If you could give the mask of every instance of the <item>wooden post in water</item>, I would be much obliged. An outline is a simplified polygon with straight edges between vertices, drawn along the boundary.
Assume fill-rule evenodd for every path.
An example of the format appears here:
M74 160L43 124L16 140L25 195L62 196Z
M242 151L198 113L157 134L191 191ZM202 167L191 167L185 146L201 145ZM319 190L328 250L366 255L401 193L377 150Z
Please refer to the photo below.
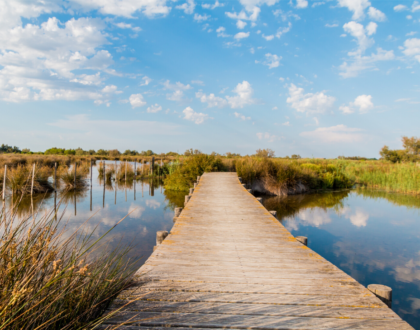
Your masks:
M156 234L156 245L160 245L168 235L168 231L158 231Z
M151 163L151 172L153 178L154 172L154 163L155 159L153 155Z
M190 188L189 191L189 195L192 195L194 191L194 188Z
M277 211L269 211L275 218L277 215Z
M176 207L174 210L174 215L173 222L175 223L180 215L183 209L182 207Z
M90 211L92 211L92 187L91 185L90 194Z
M127 183L127 159L125 162L125 183Z
M117 160L115 160L115 175L114 173L115 177L115 181L117 181Z
M31 197L33 194L34 182L35 170L35 166L36 166L34 162L33 167L32 176L31 191Z
M54 191L54 216L56 220L57 217L57 212L56 205L57 191Z
M389 287L384 285L374 284L370 284L372 285L368 285L367 289L371 291L373 293L386 304L387 304L387 306L391 308L392 306L392 288Z
M74 186L73 184L74 188L76 188L76 178L77 168L77 164L75 161L74 168Z
M191 197L190 195L186 195L185 197L184 208L186 206L189 201Z
M93 172L92 170L93 166L93 162L91 159L90 164L90 184L92 188L93 176Z
M198 184L195 182L194 184L194 188L196 188Z
M104 209L105 201L105 181L104 179L103 193L103 207Z
M56 192L57 188L57 176L56 178L57 170L57 162L55 162L54 169L54 189Z
M136 166L137 161L134 161L134 183L133 181L134 187L134 200L136 200L136 181L137 179Z
M104 185L104 189L105 191L106 179L106 174L105 159L103 162L103 175Z
M296 237L295 237L297 241L298 241L304 245L307 246L308 241L307 237L302 236L298 236Z
M5 200L6 192L6 187L7 171L7 165L5 165L4 176L3 182L3 186L2 197L3 201Z

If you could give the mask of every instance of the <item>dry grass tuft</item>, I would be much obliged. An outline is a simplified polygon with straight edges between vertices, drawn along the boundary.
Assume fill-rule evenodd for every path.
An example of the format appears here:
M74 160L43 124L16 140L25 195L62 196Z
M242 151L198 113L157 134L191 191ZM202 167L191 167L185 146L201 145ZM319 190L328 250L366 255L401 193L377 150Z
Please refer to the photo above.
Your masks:
M67 232L59 229L60 220L56 220L55 214L51 211L35 221L30 217L19 219L12 213L0 213L0 329L16 330L27 329L51 330L88 328L100 321L100 317L115 296L128 286L130 276L125 259L128 249L119 252L115 250L97 257L92 256L98 251L107 250L99 244L104 235L96 241L91 241L91 235L83 236L76 232L66 239Z

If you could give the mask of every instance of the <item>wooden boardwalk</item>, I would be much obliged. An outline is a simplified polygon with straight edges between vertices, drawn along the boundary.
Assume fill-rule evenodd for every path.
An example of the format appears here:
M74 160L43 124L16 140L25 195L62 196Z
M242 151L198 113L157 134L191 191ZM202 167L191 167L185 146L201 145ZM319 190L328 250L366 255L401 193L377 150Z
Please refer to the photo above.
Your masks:
M178 329L213 329L218 328L251 329L413 329L403 321L376 296L345 273L299 242L242 186L235 173L206 173L201 179L190 200L179 217L169 235L136 274L136 285L121 294L110 309L114 309L133 301L108 322L108 326L128 322L117 328L122 330L159 329L172 326Z

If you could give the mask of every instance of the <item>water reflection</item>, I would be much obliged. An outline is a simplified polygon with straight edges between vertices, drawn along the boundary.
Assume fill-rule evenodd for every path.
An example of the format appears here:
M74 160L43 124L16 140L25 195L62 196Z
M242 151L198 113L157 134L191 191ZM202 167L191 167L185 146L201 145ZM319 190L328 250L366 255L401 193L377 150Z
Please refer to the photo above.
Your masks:
M66 238L81 227L83 232L89 234L93 231L92 240L100 237L116 224L119 220L129 214L126 219L122 222L106 236L106 248L110 250L119 247L130 245L134 246L129 255L132 259L141 259L135 266L139 267L150 255L156 242L156 232L160 230L170 230L173 225L173 213L174 207L183 206L183 197L185 193L165 192L162 186L162 180L158 178L138 180L116 181L110 178L104 180L99 175L97 166L93 166L92 173L84 173L88 183L84 189L66 190L44 194L38 194L33 196L27 195L22 197L8 196L5 207L10 210L12 205L18 204L16 211L18 217L29 217L34 214L39 217L46 212L53 210L56 205L58 209L58 217L62 217L62 226L66 226L66 234L62 238Z
M420 198L414 196L388 193L379 191L364 189L357 190L292 196L284 198L274 197L264 198L264 205L270 210L277 210L280 221L294 236L308 236L308 246L350 275L365 286L369 284L384 284L393 288L393 310L416 329L420 329Z

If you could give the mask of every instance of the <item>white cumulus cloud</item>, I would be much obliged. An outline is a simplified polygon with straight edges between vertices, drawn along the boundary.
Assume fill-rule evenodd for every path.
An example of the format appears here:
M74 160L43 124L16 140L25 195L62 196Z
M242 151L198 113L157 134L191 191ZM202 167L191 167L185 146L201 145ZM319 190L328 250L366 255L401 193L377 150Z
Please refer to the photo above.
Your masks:
M247 23L241 20L238 20L236 24L237 28L240 29L244 29L247 24Z
M191 14L193 13L195 8L195 4L194 0L187 0L184 4L176 6L176 9L180 9L184 11L185 14Z
M184 115L184 119L191 121L192 121L196 124L200 124L204 123L205 120L209 119L209 117L207 114L199 113L195 112L191 107L188 107L183 110Z
M306 0L297 0L296 7L297 8L306 8L308 5L308 1Z
M289 96L286 101L293 108L297 111L303 113L309 114L324 113L328 111L333 105L335 101L334 97L326 95L324 92L310 93L304 94L304 89L291 84L289 87Z
M353 101L355 102L350 102L348 106L344 105L340 106L339 110L343 112L343 114L349 114L354 113L357 107L360 113L365 113L371 109L375 107L372 101L372 96L370 95L360 95Z
M268 53L266 54L265 55L266 60L263 64L268 66L269 68L270 69L278 67L280 65L280 61L282 58L282 57L275 54Z
M146 105L147 102L146 102L141 94L133 94L129 97L129 101L132 107L133 108L140 107Z
M208 107L217 107L221 108L227 105L229 103L223 98L219 97L212 93L208 95L207 95L200 91L196 93L196 97L199 98L202 103L207 103L208 105Z
M175 84L171 84L169 80L168 80L163 83L165 89L170 90L174 91L173 92L166 95L167 99L169 100L176 101L180 101L183 99L184 95L184 91L188 90L192 88L189 84L185 85L180 82L176 82Z
M248 81L244 81L241 83L239 83L233 91L233 92L237 94L237 95L232 97L228 96L226 96L226 97L231 108L242 108L246 105L254 104L256 100L252 99L253 91L251 85Z
M408 10L408 7L404 5L400 4L398 6L397 4L394 8L393 7L394 11L398 12Z
M274 135L267 132L263 133L256 133L257 136L259 140L267 140L268 142L272 142L282 139L278 136Z
M147 108L147 112L150 113L156 113L162 110L162 106L160 106L160 105L156 103L157 104L152 105Z
M246 38L248 38L250 34L250 32L240 32L238 33L233 37L238 40Z
M369 7L368 14L368 16L372 19L377 21L382 22L386 20L386 16L384 13L377 9L373 7Z
M341 7L345 7L349 10L353 12L353 16L352 17L354 20L358 20L364 17L364 10L370 6L372 4L367 0L338 0L338 5Z
M404 43L404 48L403 52L405 55L410 56L414 58L419 62L420 62L420 39L416 38L410 38L412 39L407 39Z

